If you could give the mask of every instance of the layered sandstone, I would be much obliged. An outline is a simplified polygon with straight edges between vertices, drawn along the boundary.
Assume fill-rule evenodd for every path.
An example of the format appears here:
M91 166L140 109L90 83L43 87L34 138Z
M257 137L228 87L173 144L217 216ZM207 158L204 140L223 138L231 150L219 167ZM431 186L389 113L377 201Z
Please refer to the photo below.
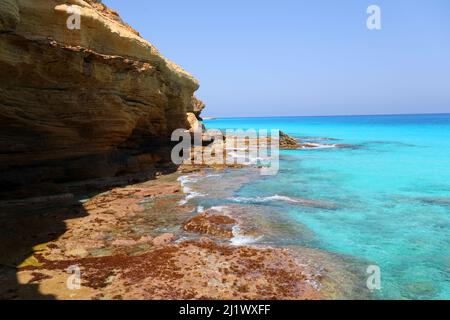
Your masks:
M0 111L0 184L3 196L12 196L14 190L38 186L34 189L45 194L50 185L102 177L108 177L151 170L157 164L168 162L170 134L173 130L179 128L191 129L187 120L187 112L198 118L204 105L193 95L199 86L197 80L178 66L163 57L154 46L142 38L115 13L97 1L67 0L2 0L0 4ZM67 21L75 11L80 13L80 29L69 30Z

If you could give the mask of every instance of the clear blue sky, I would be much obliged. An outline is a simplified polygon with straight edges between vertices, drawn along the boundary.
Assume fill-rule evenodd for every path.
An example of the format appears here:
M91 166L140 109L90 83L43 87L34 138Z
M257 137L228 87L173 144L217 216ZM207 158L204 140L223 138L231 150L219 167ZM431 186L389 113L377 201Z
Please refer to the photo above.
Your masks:
M122 17L160 50L162 54L180 65L200 80L201 87L197 95L207 104L206 115L223 117L238 116L374 114L450 112L450 0L277 0L194 0L190 1L182 0L105 0L104 3L119 11ZM380 5L382 12L382 31L369 31L366 27L366 8L372 4Z

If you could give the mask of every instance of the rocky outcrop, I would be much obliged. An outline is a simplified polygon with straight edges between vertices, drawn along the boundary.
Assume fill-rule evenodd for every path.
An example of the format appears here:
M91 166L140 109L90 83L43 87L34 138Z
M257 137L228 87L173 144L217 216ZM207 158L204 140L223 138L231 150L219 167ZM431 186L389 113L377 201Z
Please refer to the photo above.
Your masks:
M169 144L171 131L178 128L190 128L187 118L187 112L198 118L204 105L193 95L199 86L197 80L178 66L163 57L154 46L143 39L114 12L97 1L67 0L3 0L0 4L0 172L0 185L2 196L12 196L14 190L35 185L43 193L51 188L44 186L101 177L108 177L145 171L169 160L170 151ZM69 24L76 21L79 12L79 29Z
M192 107L193 105L192 113L196 115L195 116L201 120L200 115L203 109L205 108L205 104L200 100L194 96L192 100Z
M219 238L230 239L233 237L233 228L237 223L237 221L227 216L208 213L206 212L194 217L187 222L183 227L185 231L197 233L214 236Z
M294 138L293 138L281 131L279 133L279 143L280 149L298 149L301 147L297 140Z

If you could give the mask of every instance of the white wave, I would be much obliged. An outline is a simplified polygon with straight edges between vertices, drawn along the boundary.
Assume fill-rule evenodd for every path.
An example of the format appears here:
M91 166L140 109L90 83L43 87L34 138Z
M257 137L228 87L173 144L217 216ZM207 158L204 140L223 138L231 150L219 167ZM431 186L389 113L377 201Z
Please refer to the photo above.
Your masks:
M197 209L197 213L201 213L205 212L205 208L202 206L198 206Z
M198 176L196 175L184 175L186 176L181 176L176 180L183 186L184 186L188 183L196 183L198 180Z
M188 176L182 176L177 179L180 183L182 187L183 193L187 194L185 198L183 200L179 201L178 205L183 205L187 204L190 200L195 198L207 196L206 195L193 190L192 189L192 188L186 185L189 183L196 183L198 180L198 176L190 175L186 175Z
M178 202L178 205L184 205L188 203L189 201L190 200L195 198L204 197L206 196L206 194L198 193L200 192L190 191L188 195L182 200Z
M339 146L336 144L328 144L312 143L308 143L308 146L302 148L307 149L325 149L336 148Z
M263 161L266 159L259 157L251 157L247 155L243 155L235 152L229 152L228 155L229 156L235 159L244 159L244 160L246 163L255 164L259 161Z
M225 211L227 207L225 206L214 206L209 209L215 211L219 212L223 212Z
M294 199L287 196L273 195L274 196L260 197L254 197L250 198L242 197L236 197L230 198L228 199L235 202L244 203L262 203L274 201L282 201L296 203L302 203L303 201L299 199Z
M242 235L239 226L234 226L232 230L233 236L231 240L231 245L235 246L239 246L246 245L254 243L258 241L262 238L262 236L256 237L254 237Z
M218 174L211 174L204 176L205 179L209 178L218 177L222 177L222 175Z
M287 196L273 195L274 196L260 197L251 197L253 198L238 197L228 198L229 200L240 203L247 203L254 204L271 202L276 201L282 201L296 204L309 207L327 209L332 210L336 209L336 205L330 202L318 200L312 200L296 198L292 198Z

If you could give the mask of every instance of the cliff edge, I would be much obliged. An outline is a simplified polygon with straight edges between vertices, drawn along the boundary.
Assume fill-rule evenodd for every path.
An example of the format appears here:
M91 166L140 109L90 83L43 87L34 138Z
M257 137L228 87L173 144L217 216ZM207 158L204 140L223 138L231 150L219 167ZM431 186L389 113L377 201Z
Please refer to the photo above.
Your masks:
M149 170L159 164L169 161L171 132L177 128L191 128L186 115L193 114L200 119L200 113L204 105L193 95L199 86L198 81L183 69L163 57L154 46L139 36L137 32L121 20L118 14L97 1L91 0L3 0L0 4L0 172L0 195L4 197L30 196L24 189L47 193L41 186L105 177L112 177Z

